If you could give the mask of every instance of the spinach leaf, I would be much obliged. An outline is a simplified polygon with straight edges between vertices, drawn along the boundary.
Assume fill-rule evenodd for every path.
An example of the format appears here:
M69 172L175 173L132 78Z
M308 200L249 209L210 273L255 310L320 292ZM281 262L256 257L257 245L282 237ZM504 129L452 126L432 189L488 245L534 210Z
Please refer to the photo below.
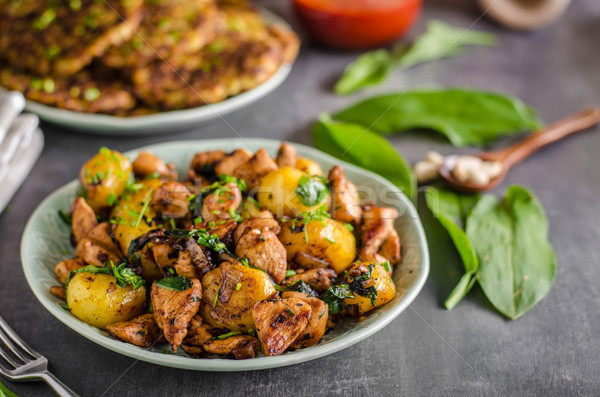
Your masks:
M371 128L376 131L389 134L401 132L406 130L423 128L437 131L445 135L453 145L460 146L489 144L503 135L511 135L524 131L538 128L541 124L534 111L519 99L495 93L458 88L437 90L415 91L377 96L358 103L337 113L334 118L347 123L354 123Z
M303 293L310 296L317 297L318 293L305 282L301 280L299 280L295 282L290 286L289 290L298 292Z
M169 277L161 279L156 282L157 286L167 289L179 291L183 291L192 287L193 285L192 281L189 278L181 276L175 276L173 277Z
M329 193L326 180L325 178L318 176L313 176L303 175L299 181L295 192L303 205L310 206L315 206L324 200Z
M367 86L376 85L384 81L393 69L393 57L391 52L385 49L379 49L373 51L367 52L346 67L342 76L335 85L334 90L338 95L347 95Z
M475 252L464 230L467 216L479 199L480 195L461 194L436 186L434 187L428 187L425 193L425 197L427 205L430 210L446 230L451 238L462 260L466 272L446 300L444 304L449 311L466 295L475 284L478 267L478 260Z
M328 289L323 295L321 299L328 304L329 310L331 314L337 314L343 310L346 306L344 299L349 298L355 298L348 284L332 285Z
M361 274L356 276L351 276L351 280L349 283L349 287L352 292L360 296L369 298L373 306L376 306L376 302L378 293L377 289L374 283L369 287L364 288L363 283L367 281L371 278L374 268L375 264L370 264L368 268L367 272ZM389 262L388 265L389 268Z
M426 32L416 39L414 43L408 46L404 44L398 45L391 51L380 49L365 53L356 60L347 66L342 76L334 88L335 92L341 95L349 94L367 86L379 84L385 79L394 68L405 69L420 63L438 60L442 58L462 54L464 46L471 45L491 46L496 44L496 38L494 34L466 30L462 28L455 28L437 20L428 23Z
M407 163L383 137L357 124L335 122L325 115L314 125L313 136L315 147L331 155L379 174L401 189L409 198L413 198L416 192L416 181L411 169Z
M502 202L492 195L484 195L472 210L467 220L466 233L478 257L479 267L477 279L489 301L503 314L512 319L520 317L544 297L551 287L555 275L556 259L552 248L547 239L548 231L548 224L543 208L537 198L525 188L520 186L510 186Z
M59 209L58 212L58 214L61 219L66 225L71 226L72 224L72 215L65 211L61 209Z

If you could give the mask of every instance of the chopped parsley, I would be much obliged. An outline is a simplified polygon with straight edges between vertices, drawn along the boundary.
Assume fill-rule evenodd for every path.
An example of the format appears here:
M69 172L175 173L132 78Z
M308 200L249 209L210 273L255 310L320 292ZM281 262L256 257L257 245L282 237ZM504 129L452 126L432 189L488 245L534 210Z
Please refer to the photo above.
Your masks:
M242 285L241 282L238 282L236 285L235 290L238 291L240 290Z

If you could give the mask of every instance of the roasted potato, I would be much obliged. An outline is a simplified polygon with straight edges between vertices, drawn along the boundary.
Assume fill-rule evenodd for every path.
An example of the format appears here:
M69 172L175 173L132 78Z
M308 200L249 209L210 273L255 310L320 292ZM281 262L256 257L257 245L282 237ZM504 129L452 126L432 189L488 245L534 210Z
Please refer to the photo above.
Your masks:
M111 213L111 218L115 226L114 230L114 234L121 248L123 255L126 255L132 241L156 227L147 221L156 218L156 213L150 205L144 206L147 201L154 190L161 186L163 182L159 179L140 180L137 184L138 189L133 193L124 195ZM140 215L143 210L145 212L140 219Z
M322 170L318 163L312 160L302 157L297 157L295 165L295 168L310 175L323 175Z
M277 217L288 216L295 216L304 212L310 212L319 209L328 210L329 206L329 191L325 190L320 201L314 201L312 205L307 205L303 203L303 197L299 196L297 190L303 178L310 178L310 175L297 169L289 167L283 167L275 171L271 172L264 177L261 183L260 188L257 194L257 198L262 207L268 209Z
M362 262L358 262L349 269L346 279L347 283L351 283L358 278L366 278L361 282L361 286L366 289L374 287L377 294L374 305L370 297L358 295L355 291L354 298L346 298L345 301L349 314L362 315L390 301L395 297L396 291L394 282L388 274L387 270L380 264L376 263Z
M80 180L85 191L85 198L88 203L96 213L100 213L111 205L124 191L127 185L127 182L132 171L132 166L129 160L125 156L118 152L102 147L100 152L90 159L82 168L80 172Z
M300 256L304 258L311 257L324 262L326 264L338 274L344 271L352 262L355 258L356 254L356 241L354 235L342 224L334 220L324 217L317 219L310 219L306 222L297 220L289 220L284 223L278 237L286 249L288 260L297 262Z
M103 329L108 325L120 322L128 321L144 313L146 302L146 291L143 286L135 289L130 285L124 288L118 287L114 276L107 274L97 274L85 272L75 274L68 282L66 290L67 304L71 313L81 320L87 323Z
M200 312L207 323L218 328L227 328L244 332L254 328L254 324L252 316L252 309L255 303L265 300L276 294L273 284L265 272L241 265L224 262L219 267L208 272L202 280L203 297Z

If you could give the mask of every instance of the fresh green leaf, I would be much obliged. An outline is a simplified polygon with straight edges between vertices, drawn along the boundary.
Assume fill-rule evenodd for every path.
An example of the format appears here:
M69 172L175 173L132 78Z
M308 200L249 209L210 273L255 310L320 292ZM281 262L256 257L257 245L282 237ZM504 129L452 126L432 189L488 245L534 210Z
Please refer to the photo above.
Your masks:
M314 126L313 135L315 146L319 149L331 155L374 172L386 178L404 192L409 198L413 198L416 191L416 181L408 164L384 138L362 126L355 124L337 122L332 120L327 116L323 116Z
M377 96L358 103L337 113L333 118L348 123L354 123L381 133L391 134L419 128L434 130L444 134L454 146L460 146L489 144L503 135L511 135L538 128L541 124L534 111L519 99L495 93L456 88L439 90L415 91ZM358 134L362 127L353 127L353 134ZM367 145L363 142L356 149L365 150ZM349 131L346 135L352 135Z
M484 195L472 210L467 222L466 231L478 258L479 266L477 279L489 301L503 314L512 319L520 317L545 296L551 287L556 272L556 258L548 239L548 223L542 206L536 197L523 186L510 186L502 202L492 195Z
M478 268L478 262L477 257L465 232L464 227L467 216L479 199L480 195L461 194L438 187L428 187L424 196L428 207L441 224L447 231L453 242L462 260L466 272L445 302L445 307L450 311L468 293L475 283L475 278Z
M288 290L299 292L310 296L317 297L318 293L311 287L305 282L301 280L298 280L292 284Z
M463 46L494 46L498 40L494 34L453 27L439 20L433 20L428 23L426 32L422 35L404 52L399 51L397 56L393 60L396 65L401 68L407 68L423 62L437 61L441 58L462 54L464 50Z
M350 289L349 284L342 284L330 286L321 298L325 302L329 305L329 311L333 314L337 314L343 310L346 306L344 299L349 298L354 298L354 295Z
M385 80L393 68L392 56L390 52L385 49L379 49L362 54L358 59L351 63L346 67L342 76L335 85L334 90L338 95L347 95L367 86L372 85L376 85Z
M192 287L193 285L192 281L189 278L181 276L170 277L164 278L156 282L157 286L167 289L179 291L183 291Z
M364 288L363 283L372 278L372 273L374 269L375 264L370 264L366 272L360 274L355 276L349 276L350 280L349 285L350 290L354 293L360 296L369 298L373 306L376 306L378 291L374 283L371 287Z
M10 390L4 385L0 382L0 397L18 397L17 394L16 394Z
M393 69L405 69L420 63L435 61L443 58L462 54L464 46L470 45L491 46L496 45L496 36L492 34L474 31L461 28L456 28L434 19L428 23L426 32L419 36L412 45L400 44L391 51L380 49L365 53L346 67L342 76L333 89L337 94L344 95L352 93L363 88L381 83Z
M322 202L329 194L329 190L325 178L318 176L303 175L299 181L295 193L302 204L310 207L315 206Z

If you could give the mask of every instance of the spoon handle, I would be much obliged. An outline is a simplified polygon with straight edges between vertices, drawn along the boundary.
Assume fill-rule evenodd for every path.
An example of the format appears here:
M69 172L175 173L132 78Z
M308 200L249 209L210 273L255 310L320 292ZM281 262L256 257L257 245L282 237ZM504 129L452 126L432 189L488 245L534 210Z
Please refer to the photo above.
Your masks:
M507 148L497 151L483 153L480 157L489 161L501 161L504 165L506 170L526 158L541 148L575 133L585 130L600 122L600 109L594 108L586 108L560 121L554 123L530 135L521 141Z

